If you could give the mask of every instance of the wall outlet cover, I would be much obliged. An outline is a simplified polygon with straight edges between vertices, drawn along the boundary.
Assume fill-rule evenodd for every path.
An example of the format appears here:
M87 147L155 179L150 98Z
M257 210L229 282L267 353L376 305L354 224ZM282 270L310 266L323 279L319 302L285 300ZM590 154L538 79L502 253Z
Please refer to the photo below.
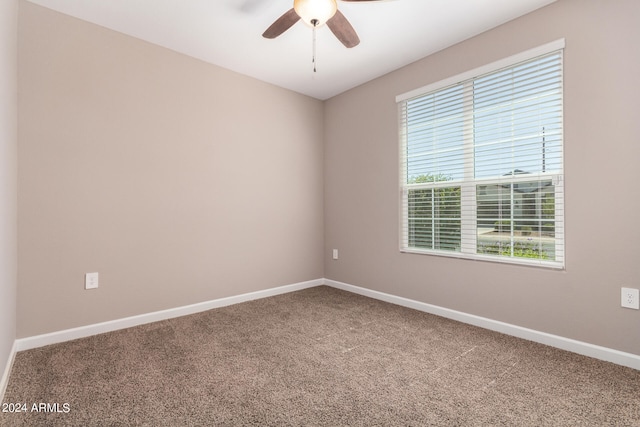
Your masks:
M96 272L92 273L86 273L85 276L85 289L94 289L98 288L99 282L99 274Z
M638 289L628 288L621 288L621 306L625 308L629 308L638 310L640 307L640 292Z

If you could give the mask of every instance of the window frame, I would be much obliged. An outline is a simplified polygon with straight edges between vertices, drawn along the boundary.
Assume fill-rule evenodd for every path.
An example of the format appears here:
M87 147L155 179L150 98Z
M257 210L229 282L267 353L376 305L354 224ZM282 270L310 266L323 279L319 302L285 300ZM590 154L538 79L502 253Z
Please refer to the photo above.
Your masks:
M406 128L401 125L405 122L404 115L406 111L403 107L406 101L433 93L456 85L473 83L473 79L549 54L560 52L560 83L564 88L563 52L565 45L564 38L546 44L420 88L408 92L397 96L400 149L400 211L399 248L401 253L412 253L487 261L501 263L543 267L555 269L565 269L564 202L564 132L563 125L560 130L560 173L541 172L518 176L514 174L503 180L495 178L475 178L474 159L474 144L464 143L464 178L425 184L407 183L407 149L408 145ZM478 202L476 196L479 185L550 180L554 188L554 201L556 208L554 221L555 227L555 260L534 259L514 256L501 256L478 253L478 236L477 219ZM434 189L441 187L460 187L461 202L460 252L438 249L428 249L409 246L408 216L409 210L409 192L413 190L426 189ZM563 99L560 106L560 116L564 118ZM465 134L473 135L473 129L465 129ZM464 126L474 122L463 120Z

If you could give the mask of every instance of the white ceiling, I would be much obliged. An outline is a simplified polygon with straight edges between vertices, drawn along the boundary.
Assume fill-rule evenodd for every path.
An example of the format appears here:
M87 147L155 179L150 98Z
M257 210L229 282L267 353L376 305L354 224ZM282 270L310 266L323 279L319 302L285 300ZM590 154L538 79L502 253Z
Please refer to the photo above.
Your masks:
M260 36L266 28L294 4L291 0L30 0L34 3L132 36L234 71L322 100L326 99L548 4L556 0L397 0L351 3L338 1L338 7L351 23L361 39L360 45L348 50L337 40L326 26L319 29L317 36L317 73L312 68L312 30L300 21L278 38L270 40Z

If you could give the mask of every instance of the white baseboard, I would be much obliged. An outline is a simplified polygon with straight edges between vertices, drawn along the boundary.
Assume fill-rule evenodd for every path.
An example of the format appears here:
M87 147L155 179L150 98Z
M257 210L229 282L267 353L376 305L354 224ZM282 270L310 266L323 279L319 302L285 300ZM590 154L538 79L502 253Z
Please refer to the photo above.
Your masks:
M89 325L16 340L17 351L21 351L99 334L163 320L179 317L231 305L314 287L324 284L323 278L309 281L228 297L160 311Z
M640 370L640 355L632 354L563 337L542 332L502 322L445 308L352 285L336 281L325 279L325 285L402 306L414 309L498 332L539 343L624 366Z
M10 375L17 350L17 343L18 342L14 341L10 354L3 372L2 377L0 377L0 403L4 401L4 397L9 380Z
M10 358L0 383L0 397L3 395L16 351L21 351L126 328L187 315L244 302L282 294L323 285L329 286L376 299L425 312L535 342L636 369L640 370L640 355L632 354L510 324L409 299L328 279L318 279L309 281L195 304L76 328L25 338L17 339L14 344Z

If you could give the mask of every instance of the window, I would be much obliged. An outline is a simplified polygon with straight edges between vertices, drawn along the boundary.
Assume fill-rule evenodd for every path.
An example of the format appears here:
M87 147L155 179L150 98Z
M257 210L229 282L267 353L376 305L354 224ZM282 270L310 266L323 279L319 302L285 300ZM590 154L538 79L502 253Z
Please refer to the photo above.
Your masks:
M494 64L398 97L401 151L402 218L401 231L401 251L414 252L564 268L563 120L562 57L563 41L558 41Z

